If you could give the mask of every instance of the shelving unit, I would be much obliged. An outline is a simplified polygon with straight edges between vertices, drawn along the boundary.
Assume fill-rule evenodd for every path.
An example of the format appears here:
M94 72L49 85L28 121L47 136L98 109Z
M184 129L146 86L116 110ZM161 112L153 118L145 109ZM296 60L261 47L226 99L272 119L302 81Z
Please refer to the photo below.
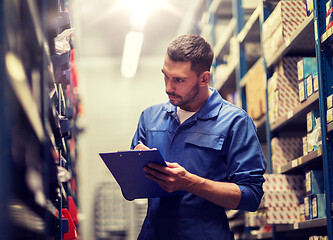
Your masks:
M0 162L1 166L0 209L1 218L0 223L1 239L61 239L70 235L72 240L77 235L79 224L77 217L76 165L77 159L75 145L78 129L76 125L78 102L78 94L72 95L74 86L73 77L74 72L70 70L71 60L69 51L64 59L67 68L62 68L60 75L55 71L60 66L50 58L56 55L55 42L55 37L70 26L69 18L65 21L64 15L70 16L68 12L62 12L58 0L42 1L15 1L5 0L0 3L0 95L0 149L1 155Z
M326 0L314 1L314 9L289 37L285 38L283 43L271 54L265 56L262 35L262 25L272 12L279 1L267 0L258 2L258 6L250 11L243 11L242 0L229 0L233 7L233 15L229 17L229 21L220 39L216 32L211 35L216 36L214 50L217 64L213 84L223 97L228 99L228 95L233 94L240 100L233 102L247 110L246 95L247 77L258 64L264 64L264 76L266 91L266 114L253 120L258 130L258 137L263 146L267 146L268 173L273 173L271 145L271 139L282 133L296 132L306 134L306 115L312 110L320 110L322 144L320 148L305 155L298 157L279 167L273 171L279 174L303 174L308 170L320 168L324 173L326 201L326 218L310 220L293 224L273 224L273 232L260 232L254 235L249 234L243 239L304 239L310 236L311 232L320 235L327 235L329 239L333 239L333 229L331 216L333 191L333 157L332 150L333 142L332 137L333 123L326 124L327 96L333 93L332 50L333 28L325 30L326 6ZM276 121L270 124L269 120L268 109L267 81L272 75L276 67L284 57L316 57L319 83L319 90L305 100L296 107L290 109L286 115L281 117ZM250 57L250 51L243 46L248 43L255 43L261 46L259 56ZM230 55L230 47L237 38L237 50L231 61L226 61L225 55ZM218 9L218 5L225 1L214 1L214 9ZM219 66L223 66L223 71L218 71Z

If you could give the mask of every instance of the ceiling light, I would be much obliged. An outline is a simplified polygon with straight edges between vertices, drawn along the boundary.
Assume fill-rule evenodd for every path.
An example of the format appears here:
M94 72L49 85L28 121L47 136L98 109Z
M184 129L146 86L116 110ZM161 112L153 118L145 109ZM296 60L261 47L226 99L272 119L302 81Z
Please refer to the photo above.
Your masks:
M121 70L122 75L126 78L132 78L136 73L140 56L143 39L143 33L141 32L128 32L126 36L123 53L122 59Z

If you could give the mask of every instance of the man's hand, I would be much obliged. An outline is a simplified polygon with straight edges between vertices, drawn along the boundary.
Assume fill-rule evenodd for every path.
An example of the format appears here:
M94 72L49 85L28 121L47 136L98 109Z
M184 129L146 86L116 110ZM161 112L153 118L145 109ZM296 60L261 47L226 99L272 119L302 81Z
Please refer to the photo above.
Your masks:
M177 163L171 163L167 162L168 167L153 163L148 164L148 167L145 167L144 170L147 174L147 178L151 179L157 183L165 190L168 192L172 192L180 190L186 190L187 187L191 185L190 176L192 175L188 172L181 166Z
M145 145L141 142L139 141L138 145L133 149L136 150L156 150L156 148L153 148L151 149Z

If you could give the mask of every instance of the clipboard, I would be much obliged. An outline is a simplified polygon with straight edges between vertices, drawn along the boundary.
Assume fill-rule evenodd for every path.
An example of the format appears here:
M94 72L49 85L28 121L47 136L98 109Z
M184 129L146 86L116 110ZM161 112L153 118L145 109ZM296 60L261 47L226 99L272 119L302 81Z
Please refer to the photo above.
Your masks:
M147 174L143 171L143 167L148 165L148 163L157 163L162 165L167 166L162 156L158 150L133 150L129 151L124 151L105 153L99 153L100 156L109 170L112 174L120 187L124 198L130 201L135 199L144 198L150 198L159 197L179 195L176 193L170 193L161 188L157 183L150 179L149 179L144 175Z

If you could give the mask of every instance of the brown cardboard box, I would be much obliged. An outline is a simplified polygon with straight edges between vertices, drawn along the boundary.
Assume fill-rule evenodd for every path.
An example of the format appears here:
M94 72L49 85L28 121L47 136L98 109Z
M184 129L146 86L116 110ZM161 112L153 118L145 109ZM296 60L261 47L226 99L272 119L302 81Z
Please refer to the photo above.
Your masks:
M252 119L256 120L258 119L266 113L266 100L265 85L264 70L264 66L262 61L260 61L256 63L244 77L244 78L246 82L246 93L247 111L251 117Z

